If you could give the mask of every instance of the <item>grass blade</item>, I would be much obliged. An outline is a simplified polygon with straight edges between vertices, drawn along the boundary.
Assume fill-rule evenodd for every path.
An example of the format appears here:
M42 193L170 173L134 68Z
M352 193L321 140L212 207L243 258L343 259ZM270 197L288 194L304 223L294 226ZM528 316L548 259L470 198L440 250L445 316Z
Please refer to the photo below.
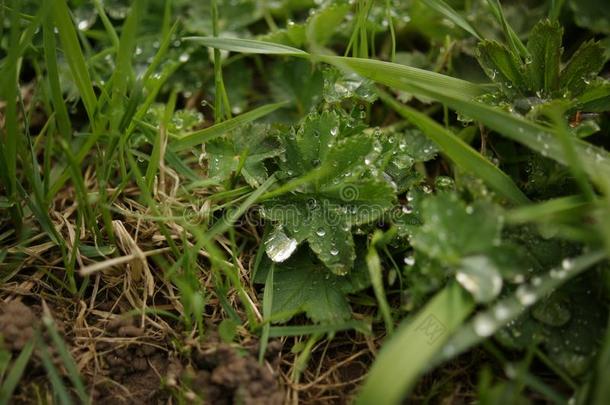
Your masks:
M201 130L197 131L171 141L170 150L177 151L187 149L199 145L222 135L231 130L269 114L287 104L287 102L280 102L282 103L269 104L250 111L231 119Z
M309 54L302 50L285 45L274 43L255 40L232 38L200 37L196 37L185 37L182 39L189 41L194 41L200 43L205 46L235 52L251 54L283 55L302 56L308 56Z
M58 352L63 364L81 402L81 403L86 404L90 402L76 364L65 343L59 334L53 320L49 314L43 314L43 322L49 333L53 342L55 348Z
M395 332L390 340L386 341L371 369L369 374L356 401L358 405L379 403L388 404L400 404L421 373L425 371L431 360L474 308L473 302L457 284L451 284L436 295L417 315L404 321Z
M500 301L488 310L481 312L471 321L460 329L447 343L445 348L430 364L430 369L476 345L493 334L512 320L517 318L526 308L534 304L541 298L546 296L569 280L607 257L604 251L595 251L583 255L575 259L564 259L560 268L550 270L546 275L542 276L536 285L522 284L515 294ZM478 325L486 321L485 333L482 333ZM501 312L501 317L497 316Z
M415 125L439 147L455 164L466 171L476 175L483 179L487 184L512 202L519 205L528 203L529 199L525 195L516 185L511 178L490 162L456 135L424 114L399 103L385 93L381 93L381 99L392 108Z
M463 17L456 11L452 7L442 0L423 0L424 3L429 7L440 13L461 28L480 40L482 40L481 36L475 28Z
M72 73L74 81L77 86L91 124L94 125L95 119L95 112L97 105L97 100L93 88L93 86L81 48L79 44L77 34L73 24L69 9L65 0L53 1L52 10L55 22L61 42L65 57Z
M378 304L380 311L382 315L387 333L390 335L394 332L394 323L391 315L391 311L384 288L383 282L381 261L375 245L377 243L383 238L383 234L381 231L377 231L374 235L366 257L366 261L371 282Z
M6 404L10 401L12 394L20 380L36 345L37 339L32 339L26 343L13 365L5 379L0 387L0 404Z
M263 319L266 320L272 315L273 295L274 274L275 264L272 264L270 268L266 279L263 298ZM258 360L262 365L270 334L271 324L268 322L263 325L260 343L259 356Z

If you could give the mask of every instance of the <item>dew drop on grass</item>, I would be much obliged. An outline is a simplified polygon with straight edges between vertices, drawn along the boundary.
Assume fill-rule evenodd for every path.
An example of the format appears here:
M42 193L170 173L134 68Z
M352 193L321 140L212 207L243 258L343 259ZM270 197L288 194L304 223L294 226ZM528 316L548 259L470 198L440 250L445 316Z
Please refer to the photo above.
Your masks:
M282 262L289 258L296 249L297 247L297 242L294 238L290 238L280 229L273 231L265 242L265 250L270 259L276 262Z
M516 296L520 303L525 306L529 306L535 303L537 299L537 296L535 291L529 284L525 284L518 287L516 292Z
M510 311L508 307L504 304L498 304L494 309L494 314L497 320L501 322L502 322L509 318L510 316Z
M467 291L471 293L474 298L478 302L489 302L498 296L502 289L503 281L497 268L484 256L472 256L463 259L460 270L456 274L456 279Z
M476 334L481 337L486 337L491 336L494 332L496 327L496 323L493 317L485 313L481 313L475 317L473 326Z

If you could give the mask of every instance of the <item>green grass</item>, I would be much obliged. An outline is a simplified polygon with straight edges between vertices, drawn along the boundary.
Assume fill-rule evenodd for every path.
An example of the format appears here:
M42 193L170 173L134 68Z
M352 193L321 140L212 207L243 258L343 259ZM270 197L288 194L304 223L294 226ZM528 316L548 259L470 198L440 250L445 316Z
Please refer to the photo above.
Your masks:
M605 403L610 399L604 380L609 358L610 236L610 85L607 78L610 18L591 3L551 0L501 4L498 0L397 2L388 0L312 1L214 0L210 2L92 2L9 0L0 3L0 281L0 403L19 400L92 403L137 395L138 386L128 385L151 370L157 397L182 403L208 397L215 391L194 382L203 361L228 345L264 374L274 369L286 402L321 402L340 397L361 404L411 401ZM8 301L21 300L38 321L17 327L32 339L17 343ZM221 392L245 403L258 381L239 381L240 388ZM108 325L123 318L133 319L132 330ZM121 356L132 357L126 366L111 366ZM278 386L272 384L264 398L271 401ZM143 358L147 370L133 368Z

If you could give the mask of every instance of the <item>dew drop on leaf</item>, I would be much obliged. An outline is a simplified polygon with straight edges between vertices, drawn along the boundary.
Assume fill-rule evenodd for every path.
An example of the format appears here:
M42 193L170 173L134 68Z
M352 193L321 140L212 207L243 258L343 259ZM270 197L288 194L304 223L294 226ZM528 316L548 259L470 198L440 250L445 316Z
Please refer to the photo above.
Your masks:
M269 237L265 242L265 250L270 259L276 262L282 262L289 258L296 249L297 247L297 241L293 238L289 238L281 229L277 229L271 233Z

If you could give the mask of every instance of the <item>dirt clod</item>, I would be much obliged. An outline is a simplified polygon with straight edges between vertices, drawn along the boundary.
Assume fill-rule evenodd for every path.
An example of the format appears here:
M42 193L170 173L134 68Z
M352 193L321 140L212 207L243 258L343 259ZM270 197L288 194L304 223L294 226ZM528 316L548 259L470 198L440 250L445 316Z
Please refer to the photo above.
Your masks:
M200 369L194 370L193 383L193 388L208 404L228 404L241 403L250 405L267 404L273 405L282 403L282 392L274 375L265 367L260 365L252 355L242 355L229 346L221 345L210 353L202 353L197 356L197 365Z
M12 301L8 303L0 303L0 334L6 347L14 351L20 351L33 336L37 319L33 311L26 305L19 301Z

